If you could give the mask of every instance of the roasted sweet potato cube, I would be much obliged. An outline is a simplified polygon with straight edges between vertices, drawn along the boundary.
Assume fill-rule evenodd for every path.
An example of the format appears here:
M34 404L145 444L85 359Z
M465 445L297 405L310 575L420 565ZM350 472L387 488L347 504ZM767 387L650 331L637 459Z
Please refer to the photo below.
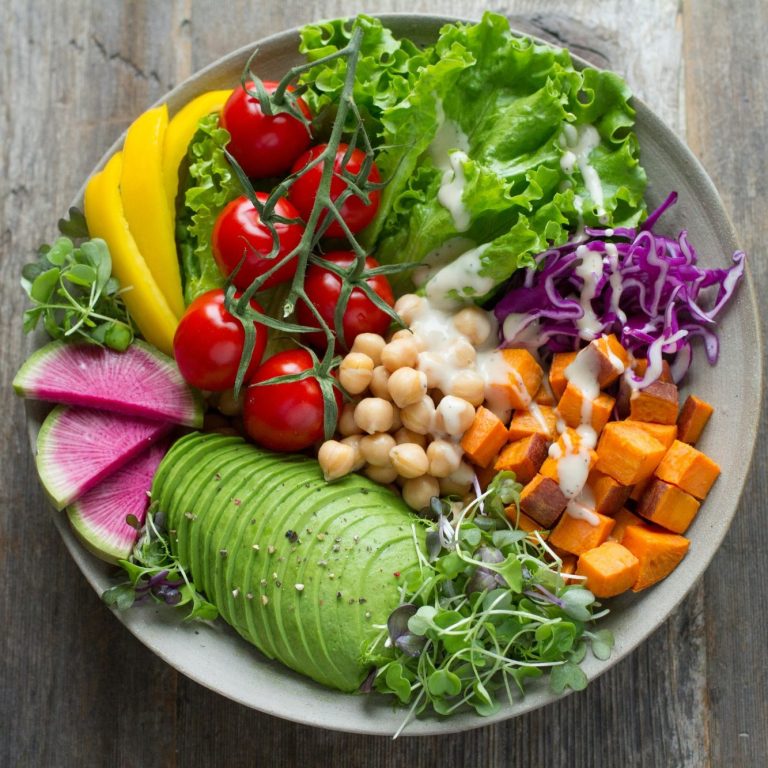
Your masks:
M636 427L646 432L659 441L667 450L677 438L678 429L676 425L672 424L662 424L650 422L627 419L625 423Z
M612 516L618 512L624 505L629 497L633 486L622 485L609 475L593 469L588 476L587 484L592 493L595 511L603 515Z
M648 362L646 358L635 358L631 366L633 371L637 377L644 377L647 370ZM664 382L673 382L670 365L667 360L662 360L661 369L659 376L656 380Z
M543 370L528 350L522 349L504 349L499 352L509 368L509 385L508 400L512 408L519 409L524 409L528 407L533 397L539 389L543 378Z
M655 471L655 475L666 482L675 485L698 499L704 499L720 473L719 465L700 451L685 443L676 440L665 454Z
M631 525L640 525L644 521L625 507L616 513L614 517L615 525L609 537L609 539L621 542L626 528Z
M640 498L637 508L638 514L656 524L675 533L684 533L695 516L700 506L700 502L691 495L675 486L654 477Z
M643 524L627 526L621 541L622 545L634 554L640 562L640 568L637 580L632 588L635 593L651 586L669 575L677 566L687 552L690 544L689 540L678 534L665 531L657 527Z
M485 491L492 481L497 473L497 471L494 466L496 460L499 456L495 456L491 461L487 467L482 467L475 465L472 467L478 480L478 483L482 491Z
M554 408L549 406L536 406L527 410L516 410L508 427L508 440L513 441L519 440L534 434L540 434L549 441L553 440L557 434L557 415Z
M638 502L642 495L645 490L650 483L653 478L652 474L641 481L632 486L632 490L629 497L630 501Z
M633 587L639 575L640 565L638 558L622 545L614 541L606 541L599 546L584 553L579 557L576 573L586 577L585 587L593 593L597 598L606 598L618 595Z
M682 442L690 444L695 444L700 437L702 432L714 410L713 406L695 396L691 395L687 398L679 414L677 423L678 429L678 439Z
M562 563L559 571L561 576L567 584L579 583L582 580L570 579L567 577L576 573L578 561L578 556L567 553L563 553L561 556Z
M624 485L632 485L641 481L650 476L659 463L665 451L664 447L660 442L643 430L623 422L609 422L602 431L597 448L598 460L596 466L598 470L609 475Z
M556 404L556 399L551 389L545 380L542 380L542 383L533 399L535 403L541 406L545 406L554 407Z
M614 526L614 522L612 518L594 513L587 519L581 516L577 517L567 512L562 516L550 536L549 541L553 545L573 554L579 555L602 544L607 538Z
M630 415L631 420L671 425L676 424L678 409L678 390L675 384L656 380L644 389L633 391L629 399Z
M549 529L557 520L564 510L568 500L562 492L558 484L550 478L537 474L523 489L520 498L520 506L522 511L544 528Z
M587 398L584 394L573 382L569 382L557 406L557 411L565 423L574 429L587 422L599 434L609 420L615 403L615 399L604 393L586 403Z
M550 386L555 398L559 400L562 396L568 382L565 376L564 370L576 359L577 352L560 352L553 355L548 378Z
M621 377L618 390L616 407L618 413L621 418L626 418L629 414L630 407L629 404L631 395L634 390L628 379L629 375L642 379L647 369L647 361L643 358L637 358L632 363L632 369L631 373L628 371ZM665 359L662 363L661 373L657 381L672 383L673 381L668 363Z
M477 410L473 423L461 439L461 446L468 457L473 463L483 467L488 467L501 448L507 441L507 429L501 420L492 412L481 405Z
M548 441L543 435L536 433L515 442L506 445L501 451L494 465L495 471L511 471L515 473L517 481L524 484L532 480L547 457Z
M561 462L565 462L569 473L573 475L574 482L579 482L579 478L586 480L588 474L597 462L597 453L590 448L578 451L563 453L559 457L549 456L542 465L539 472L543 475L552 479L560 484L563 479L562 475ZM571 489L574 495L580 491L581 487Z
M594 340L578 354L589 357L591 369L595 371L598 383L601 389L610 386L624 371L629 363L629 356L614 334L602 336Z

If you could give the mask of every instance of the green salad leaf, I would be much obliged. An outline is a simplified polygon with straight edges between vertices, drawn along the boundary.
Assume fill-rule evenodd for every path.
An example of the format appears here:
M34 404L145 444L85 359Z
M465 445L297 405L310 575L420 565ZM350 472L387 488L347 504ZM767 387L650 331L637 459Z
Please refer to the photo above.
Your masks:
M214 259L211 245L213 229L219 214L228 203L242 193L241 187L225 155L225 147L229 140L229 133L219 126L219 115L215 113L200 119L198 130L190 145L188 154L189 164L189 181L184 198L184 207L178 220L177 231L177 241L181 257L185 303L189 304L198 296L207 291L224 286L225 280Z

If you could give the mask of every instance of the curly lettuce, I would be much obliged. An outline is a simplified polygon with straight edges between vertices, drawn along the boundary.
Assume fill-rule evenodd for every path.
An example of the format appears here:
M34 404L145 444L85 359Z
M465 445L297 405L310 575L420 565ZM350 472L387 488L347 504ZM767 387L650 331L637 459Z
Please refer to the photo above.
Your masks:
M233 173L224 153L224 149L229 140L229 133L219 126L219 115L215 113L201 119L188 151L189 178L184 197L184 209L179 218L177 229L177 241L180 253L185 301L187 305L200 295L211 289L223 287L225 280L214 259L211 245L213 228L219 214L228 203L242 193L240 183Z

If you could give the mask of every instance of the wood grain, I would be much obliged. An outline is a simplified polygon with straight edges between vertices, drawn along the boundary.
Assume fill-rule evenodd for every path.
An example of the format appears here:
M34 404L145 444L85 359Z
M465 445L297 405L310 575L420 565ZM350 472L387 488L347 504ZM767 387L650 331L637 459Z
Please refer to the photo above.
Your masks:
M18 322L25 303L17 284L20 266L47 235L103 151L140 111L185 77L233 48L289 26L354 12L425 12L478 18L485 6L480 2L405 0L283 0L279 3L217 2L210 0L132 2L0 0L2 49L0 71L0 284L3 294L0 398L6 415L0 434L6 449L0 472L0 617L5 625L0 637L0 766L290 766L567 765L575 768L625 766L763 766L768 760L768 669L763 656L768 598L766 588L766 440L761 441L736 522L704 579L675 614L636 651L582 693L510 722L441 738L389 740L340 734L299 726L250 711L192 683L150 653L119 625L85 582L58 539L36 477L26 438L23 409L7 387L27 348ZM688 140L714 178L748 252L758 255L768 236L763 207L768 196L768 171L761 133L766 124L768 68L759 31L768 23L767 5L709 0L655 0L649 2L570 0L523 0L492 5L521 28L567 46L596 64L616 69L664 120ZM755 258L751 264L759 293L768 287L765 262Z

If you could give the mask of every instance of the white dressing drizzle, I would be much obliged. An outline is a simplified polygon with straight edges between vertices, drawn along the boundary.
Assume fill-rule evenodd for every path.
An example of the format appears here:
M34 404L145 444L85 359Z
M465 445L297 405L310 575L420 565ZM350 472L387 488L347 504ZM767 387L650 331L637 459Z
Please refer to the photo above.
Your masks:
M598 217L602 219L606 216L603 188L597 170L589 163L589 155L600 143L600 137L596 128L590 124L578 126L567 124L560 135L559 142L564 151L560 160L561 170L571 176L577 166L580 171L584 184L595 207Z
M585 245L579 245L575 254L581 259L575 270L576 275L582 279L583 283L580 294L579 301L583 313L581 317L576 320L576 324L579 329L580 336L588 341L595 339L599 335L602 326L590 303L595 296L598 283L603 274L603 263L602 254L591 250Z
M485 243L464 253L441 269L429 279L425 287L426 296L432 305L441 309L454 310L462 306L463 302L455 296L461 297L482 296L489 292L495 285L494 279L480 275L482 254L488 249L491 243Z

